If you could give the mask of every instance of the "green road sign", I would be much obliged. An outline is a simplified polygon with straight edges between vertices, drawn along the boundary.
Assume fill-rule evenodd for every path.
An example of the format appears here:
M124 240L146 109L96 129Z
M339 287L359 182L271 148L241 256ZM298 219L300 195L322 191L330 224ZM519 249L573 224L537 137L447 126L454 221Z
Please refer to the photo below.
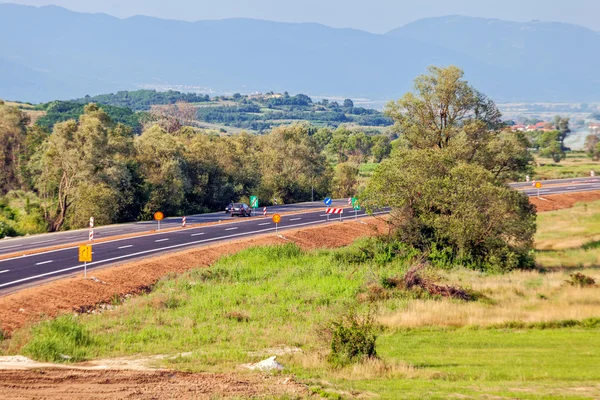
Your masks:
M353 197L352 200L352 205L355 211L356 210L360 210L361 208L358 202L358 199L355 197Z
M257 208L259 207L259 203L258 198L257 196L250 196L250 207L253 208Z

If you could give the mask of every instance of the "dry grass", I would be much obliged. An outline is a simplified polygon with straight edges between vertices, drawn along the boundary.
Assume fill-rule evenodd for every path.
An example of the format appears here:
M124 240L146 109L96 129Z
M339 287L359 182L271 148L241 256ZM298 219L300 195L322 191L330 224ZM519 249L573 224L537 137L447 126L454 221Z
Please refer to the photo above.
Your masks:
M474 325L489 326L513 321L528 322L545 322L572 319L578 320L600 316L600 291L599 287L578 288L565 284L569 277L567 273L555 272L545 274L535 271L519 271L505 275L483 276L472 271L462 270L449 273L446 278L482 293L489 301L465 302L446 300L413 300L401 305L399 311L386 314L379 319L384 326L399 328L411 328L431 326L458 327ZM598 281L600 277L600 271L595 270L584 272Z

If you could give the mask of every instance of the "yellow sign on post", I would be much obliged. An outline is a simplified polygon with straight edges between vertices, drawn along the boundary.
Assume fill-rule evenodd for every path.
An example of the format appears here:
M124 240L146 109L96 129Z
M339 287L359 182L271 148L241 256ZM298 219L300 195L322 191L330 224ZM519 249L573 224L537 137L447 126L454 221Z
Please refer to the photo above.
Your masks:
M92 262L92 254L93 254L91 245L80 245L79 248L79 262L83 262L84 264L84 279L87 278L87 262Z
M79 248L79 262L92 262L92 246L90 245L80 245Z
M540 182L536 182L535 185L535 187L539 189L540 188L542 187L542 183Z

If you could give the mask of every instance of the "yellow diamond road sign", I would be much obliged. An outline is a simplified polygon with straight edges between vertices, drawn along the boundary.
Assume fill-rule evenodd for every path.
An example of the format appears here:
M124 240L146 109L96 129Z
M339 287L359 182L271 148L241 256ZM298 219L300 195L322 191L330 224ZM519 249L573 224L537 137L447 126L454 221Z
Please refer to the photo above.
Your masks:
M79 262L92 262L92 246L90 245L80 245L79 248Z

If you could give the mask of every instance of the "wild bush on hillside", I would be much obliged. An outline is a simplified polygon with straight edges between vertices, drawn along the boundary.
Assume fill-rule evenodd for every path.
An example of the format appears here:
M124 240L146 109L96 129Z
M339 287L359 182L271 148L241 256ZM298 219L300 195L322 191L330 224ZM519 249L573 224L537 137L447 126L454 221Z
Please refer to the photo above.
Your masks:
M582 287L587 287L595 285L595 280L591 277L588 276L581 273L574 273L569 275L571 279L567 281L567 283L573 286Z
M358 362L367 358L373 358L377 356L376 349L376 341L377 337L373 314L370 313L362 317L353 311L331 324L331 351L328 359L334 366L342 366Z

